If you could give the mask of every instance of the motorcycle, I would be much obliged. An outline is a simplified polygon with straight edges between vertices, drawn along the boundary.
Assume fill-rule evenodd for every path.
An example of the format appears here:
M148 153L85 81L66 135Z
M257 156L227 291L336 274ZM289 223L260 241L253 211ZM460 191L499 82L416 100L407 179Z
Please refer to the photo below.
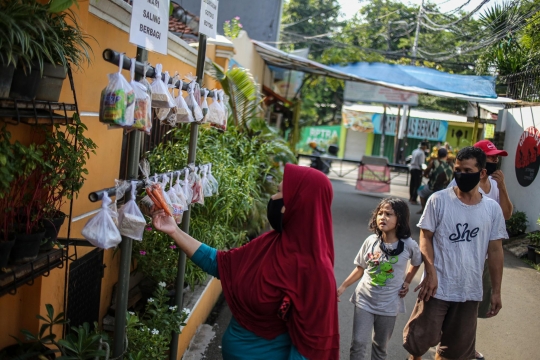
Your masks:
M338 146L334 145L330 145L327 151L318 147L319 146L314 147L313 150L311 160L310 167L320 171L327 175L329 174L332 164L332 160L328 157L337 157L338 152L339 150ZM329 154L325 156L326 152Z

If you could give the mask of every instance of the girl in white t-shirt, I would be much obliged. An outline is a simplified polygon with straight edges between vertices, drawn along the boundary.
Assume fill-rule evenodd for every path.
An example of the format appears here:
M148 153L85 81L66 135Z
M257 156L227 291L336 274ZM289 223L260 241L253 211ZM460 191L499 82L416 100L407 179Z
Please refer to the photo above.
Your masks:
M409 208L405 202L396 198L388 198L381 201L373 213L369 223L369 229L375 233L364 241L354 262L356 267L337 290L338 297L352 284L361 279L355 291L350 300L355 306L352 341L350 352L350 360L365 360L371 347L371 360L379 360L386 359L387 353L387 346L392 334L398 313L404 313L405 309L403 297L408 293L410 283L415 275L422 261L421 254L417 243L410 238L409 215ZM412 266L407 270L409 259Z

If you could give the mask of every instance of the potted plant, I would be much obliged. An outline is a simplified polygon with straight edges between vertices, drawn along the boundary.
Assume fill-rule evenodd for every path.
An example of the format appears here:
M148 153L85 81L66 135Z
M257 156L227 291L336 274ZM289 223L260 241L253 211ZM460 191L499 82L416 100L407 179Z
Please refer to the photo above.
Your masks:
M87 173L86 162L91 153L95 153L97 146L93 141L85 136L86 127L80 120L79 116L75 113L73 117L73 124L63 126L55 125L53 131L45 130L45 140L42 157L47 160L48 166L55 170L45 174L42 185L44 190L44 211L42 223L45 229L45 243L40 247L42 251L50 250L56 242L58 234L66 216L61 210L66 201L77 195L84 183Z
M54 0L45 5L33 0L6 0L0 4L0 65L9 71L5 71L0 79L0 97L6 97L6 90L10 81L9 70L13 72L9 94L12 98L35 99L38 91L43 100L58 101L62 83L65 76L68 63L72 62L76 67L80 67L84 62L90 60L89 53L90 47L78 25L75 16L71 11L63 12L76 1L62 1ZM38 90L43 76L45 80L43 86ZM59 76L60 79L53 80Z
M90 59L91 48L86 40L90 36L83 33L78 24L76 15L68 9L59 13L58 8L54 8L54 2L51 2L46 20L50 28L50 32L47 33L48 41L57 41L57 45L51 53L52 61L45 61L43 64L43 75L38 87L36 95L36 99L50 101L58 101L61 93L62 85L67 75L67 67L70 66L80 69L84 63L90 63Z
M521 211L515 211L512 215L510 219L506 220L506 229L510 237L512 237L524 234L527 228L528 221L526 213Z

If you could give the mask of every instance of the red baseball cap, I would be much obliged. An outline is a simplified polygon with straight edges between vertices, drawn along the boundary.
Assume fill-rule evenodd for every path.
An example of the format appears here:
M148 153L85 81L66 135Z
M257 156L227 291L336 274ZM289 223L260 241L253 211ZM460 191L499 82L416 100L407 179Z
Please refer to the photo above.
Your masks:
M508 155L507 151L503 150L498 150L494 144L491 141L487 140L482 140L473 145L475 146L474 147L478 148L484 151L484 153L488 156L508 156Z

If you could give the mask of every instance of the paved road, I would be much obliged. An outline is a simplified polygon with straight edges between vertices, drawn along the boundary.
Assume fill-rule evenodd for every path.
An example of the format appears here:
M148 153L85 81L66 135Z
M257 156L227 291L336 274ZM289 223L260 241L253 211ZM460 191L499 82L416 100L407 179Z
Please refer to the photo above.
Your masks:
M479 321L478 327L477 348L482 351L488 360L531 359L540 359L536 342L540 328L540 274L526 265L509 253L506 253L503 286L503 309L498 317L492 319ZM338 286L354 268L353 259L365 238L370 235L366 225L370 215L380 199L375 197L357 194L352 179L333 179L334 193L333 211L335 250L335 272ZM341 338L341 359L348 359L348 351L351 339L353 306L348 300L355 286L351 286L343 296L339 306L339 315ZM399 315L389 349L388 360L405 359L407 354L402 347L402 331L413 307L415 299L414 293L410 293L406 299L407 314ZM230 313L224 304L216 319L210 322L217 334L206 350L205 359L220 359L221 334L224 330L230 318ZM411 209L411 227L414 239L418 239L419 233L415 225L420 215L415 214L419 207L414 205ZM425 355L423 359L434 359L433 352ZM418 283L420 272L412 284L411 289Z

